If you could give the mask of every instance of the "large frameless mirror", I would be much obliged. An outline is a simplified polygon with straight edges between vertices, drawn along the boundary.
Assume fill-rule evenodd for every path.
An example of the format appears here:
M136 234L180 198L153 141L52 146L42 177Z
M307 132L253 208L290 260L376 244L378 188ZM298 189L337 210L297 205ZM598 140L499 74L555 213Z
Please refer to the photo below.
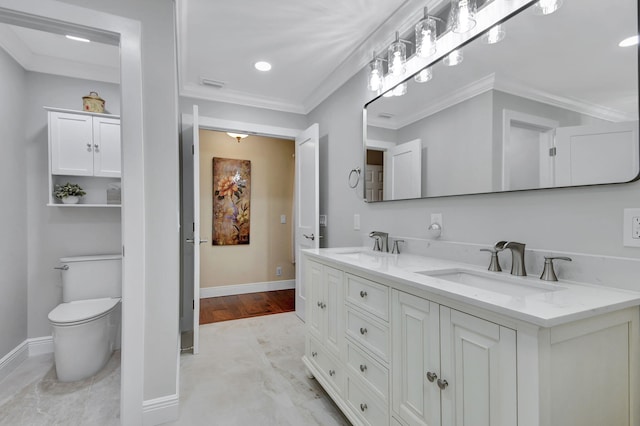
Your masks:
M638 136L638 46L620 47L620 41L638 34L636 0L565 0L560 8L551 14L539 14L531 5L501 24L500 32L495 29L476 38L461 48L462 62L452 66L439 61L406 81L406 93L396 90L394 96L380 96L365 105L364 121L365 177L365 196L367 202L561 187L629 182L639 178L640 160Z

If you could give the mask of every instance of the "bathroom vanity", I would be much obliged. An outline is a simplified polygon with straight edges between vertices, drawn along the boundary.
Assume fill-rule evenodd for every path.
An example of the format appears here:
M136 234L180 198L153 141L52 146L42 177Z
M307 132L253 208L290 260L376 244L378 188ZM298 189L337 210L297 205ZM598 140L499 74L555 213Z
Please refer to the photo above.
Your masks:
M533 277L515 277L506 272L490 272L478 266L409 254L393 255L362 248L308 249L304 254L307 323L305 365L354 425L489 425L493 426L582 425L640 425L640 398L638 365L640 361L640 293L566 281L548 283Z

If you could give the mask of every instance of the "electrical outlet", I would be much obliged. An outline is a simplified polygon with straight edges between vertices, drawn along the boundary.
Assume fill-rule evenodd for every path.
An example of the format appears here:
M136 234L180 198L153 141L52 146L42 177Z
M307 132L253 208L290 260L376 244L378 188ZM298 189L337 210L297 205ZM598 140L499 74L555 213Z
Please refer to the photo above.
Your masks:
M640 247L640 208L630 208L624 209L623 230L623 242L624 246L631 247Z
M282 267L278 266L276 268L276 276L282 276Z

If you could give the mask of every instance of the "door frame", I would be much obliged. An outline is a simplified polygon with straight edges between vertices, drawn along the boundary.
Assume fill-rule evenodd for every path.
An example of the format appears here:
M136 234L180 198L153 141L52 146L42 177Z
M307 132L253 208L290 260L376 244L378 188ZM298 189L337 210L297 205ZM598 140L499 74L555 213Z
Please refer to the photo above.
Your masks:
M198 120L198 129L193 128L193 131L206 130L225 132L232 132L290 140L294 143L296 137L302 133L305 129L292 128L267 125L257 123L236 121L199 115ZM191 126L193 126L194 118L192 114L182 114L182 131ZM179 319L181 324L187 324L192 321L184 316L186 315L183 311L183 318ZM181 275L181 288L186 288L184 280L184 271ZM186 202L189 201L181 197L182 209L186 208ZM194 294L193 298L194 305L196 300L200 301L200 294ZM184 252L181 261L186 271ZM184 244L185 235L181 235L181 244ZM183 301L183 306L187 306L189 302ZM193 323L195 329L196 319L194 316ZM190 148L183 147L183 154L185 149L190 151ZM294 180L297 182L298 177L296 173ZM199 330L194 330L194 339L196 334ZM194 249L198 248L194 243ZM184 232L186 229L182 226Z
M122 424L143 424L144 380L145 285L145 218L143 106L141 36L141 25L139 21L95 10L50 0L41 0L37 2L26 2L22 0L3 0L0 10L0 22L29 27L51 32L73 29L80 34L87 34L92 38L120 46L120 74L122 157L123 169L122 182L123 188L121 217L123 257L122 262L122 300L121 391L120 415Z

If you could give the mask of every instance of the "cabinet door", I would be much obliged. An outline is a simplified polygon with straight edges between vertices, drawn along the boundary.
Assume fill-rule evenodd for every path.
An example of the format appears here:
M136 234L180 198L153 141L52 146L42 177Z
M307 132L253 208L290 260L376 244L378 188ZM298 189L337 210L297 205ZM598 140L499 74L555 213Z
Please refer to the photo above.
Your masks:
M339 359L343 346L344 328L343 313L344 309L343 282L343 272L336 269L324 266L323 275L324 293L325 291L324 304L325 304L324 313L326 322L325 333L325 340L324 342L328 349L334 353Z
M307 330L322 341L323 337L322 305L324 302L322 279L322 265L312 261L307 261L306 276L306 281L305 286L308 292L307 303Z
M120 126L120 120L116 119L101 117L93 117L94 176L107 177L121 177L121 149Z
M87 115L82 115L57 112L49 112L49 134L51 173L55 175L93 176L93 150L92 117Z
M516 336L515 331L452 309L440 306L441 335L441 378L449 383L441 392L442 402L442 424L460 426L511 426L517 424L516 369Z
M393 411L409 425L439 426L441 418L440 405L440 391L436 382L428 381L427 372L440 377L439 316L438 305L425 299L394 290L392 299L393 341Z

